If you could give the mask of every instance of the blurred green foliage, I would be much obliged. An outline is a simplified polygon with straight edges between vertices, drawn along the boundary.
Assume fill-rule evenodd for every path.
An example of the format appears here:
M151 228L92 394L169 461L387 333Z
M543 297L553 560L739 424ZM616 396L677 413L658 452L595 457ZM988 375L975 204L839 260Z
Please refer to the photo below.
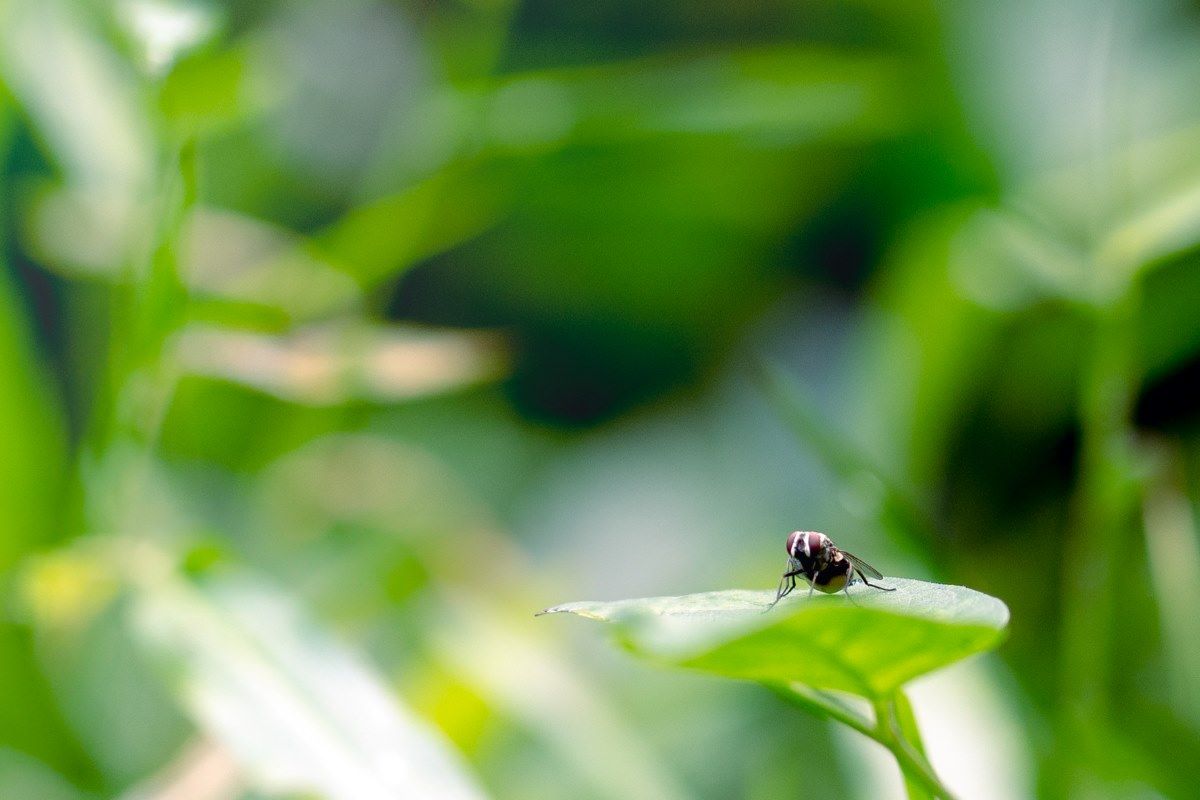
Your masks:
M998 652L918 682L897 724L919 721L931 763L965 797L1190 797L1200 780L1197 499L1200 495L1200 96L1200 16L1183 0L948 3L914 0L659 4L448 1L0 0L0 685L0 797L137 799L410 796L546 798L880 797L904 791L893 764L756 688L650 671L528 616L557 596L646 596L775 583L788 530L822 529L890 574L971 585L1012 608L1011 637ZM835 762L818 781L795 755L797 741Z

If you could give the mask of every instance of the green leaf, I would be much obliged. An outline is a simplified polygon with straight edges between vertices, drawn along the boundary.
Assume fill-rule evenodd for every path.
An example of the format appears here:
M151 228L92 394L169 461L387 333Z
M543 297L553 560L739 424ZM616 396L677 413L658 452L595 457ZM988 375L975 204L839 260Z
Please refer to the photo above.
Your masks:
M741 590L607 602L578 602L549 608L544 613L570 613L616 624L622 640L632 651L656 661L731 677L771 683L794 682L820 689L840 690L874 699L887 698L908 681L995 646L1002 640L1009 615L1002 601L969 589L905 579L888 579L898 590L887 594L856 584L847 595L793 596L764 614L773 597L772 592Z

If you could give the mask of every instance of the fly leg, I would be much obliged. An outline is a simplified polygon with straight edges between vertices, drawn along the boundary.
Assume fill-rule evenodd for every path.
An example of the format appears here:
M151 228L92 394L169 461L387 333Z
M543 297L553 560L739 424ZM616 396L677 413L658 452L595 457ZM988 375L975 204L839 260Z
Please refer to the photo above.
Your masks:
M845 584L843 585L842 590L851 604L858 605L853 599L853 597L848 590L850 585L853 581L855 571L852 570Z
M857 580L859 580L867 586L885 591L895 591L895 587L886 587L870 583L861 571L852 567L843 589L848 599L853 603L853 599L849 591L849 585Z
M795 576L804 574L802 570L793 570L783 574L780 580L776 598L764 611L764 613L774 607L778 602L789 594L795 589L796 583ZM790 583L785 589L784 583Z
M781 578L778 585L776 597L772 604L772 606L776 603L791 590L791 588L785 589L785 585L789 582L789 577L786 572Z
M870 587L885 591L895 591L897 587L885 587L881 585L873 584L868 581L860 572L859 577L863 583Z

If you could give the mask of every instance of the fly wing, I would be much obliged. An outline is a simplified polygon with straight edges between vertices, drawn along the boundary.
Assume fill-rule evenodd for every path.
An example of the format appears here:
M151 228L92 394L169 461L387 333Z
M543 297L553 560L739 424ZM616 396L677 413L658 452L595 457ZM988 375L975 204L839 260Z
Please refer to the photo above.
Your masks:
M842 550L842 554L847 558L858 571L872 578L880 579L884 578L883 574L866 562L852 554Z

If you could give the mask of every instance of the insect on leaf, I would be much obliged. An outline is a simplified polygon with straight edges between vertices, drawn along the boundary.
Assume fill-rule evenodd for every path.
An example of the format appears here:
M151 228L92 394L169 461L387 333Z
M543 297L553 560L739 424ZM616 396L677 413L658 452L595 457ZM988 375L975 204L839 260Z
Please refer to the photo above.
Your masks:
M851 588L851 598L841 595L789 598L765 614L774 592L739 590L606 602L576 602L550 608L543 613L569 613L614 624L623 643L632 651L654 661L730 677L771 683L796 682L818 689L841 690L872 699L888 697L908 681L1000 644L1010 615L1002 601L964 587L893 578L888 580L898 591L883 594L857 584Z

